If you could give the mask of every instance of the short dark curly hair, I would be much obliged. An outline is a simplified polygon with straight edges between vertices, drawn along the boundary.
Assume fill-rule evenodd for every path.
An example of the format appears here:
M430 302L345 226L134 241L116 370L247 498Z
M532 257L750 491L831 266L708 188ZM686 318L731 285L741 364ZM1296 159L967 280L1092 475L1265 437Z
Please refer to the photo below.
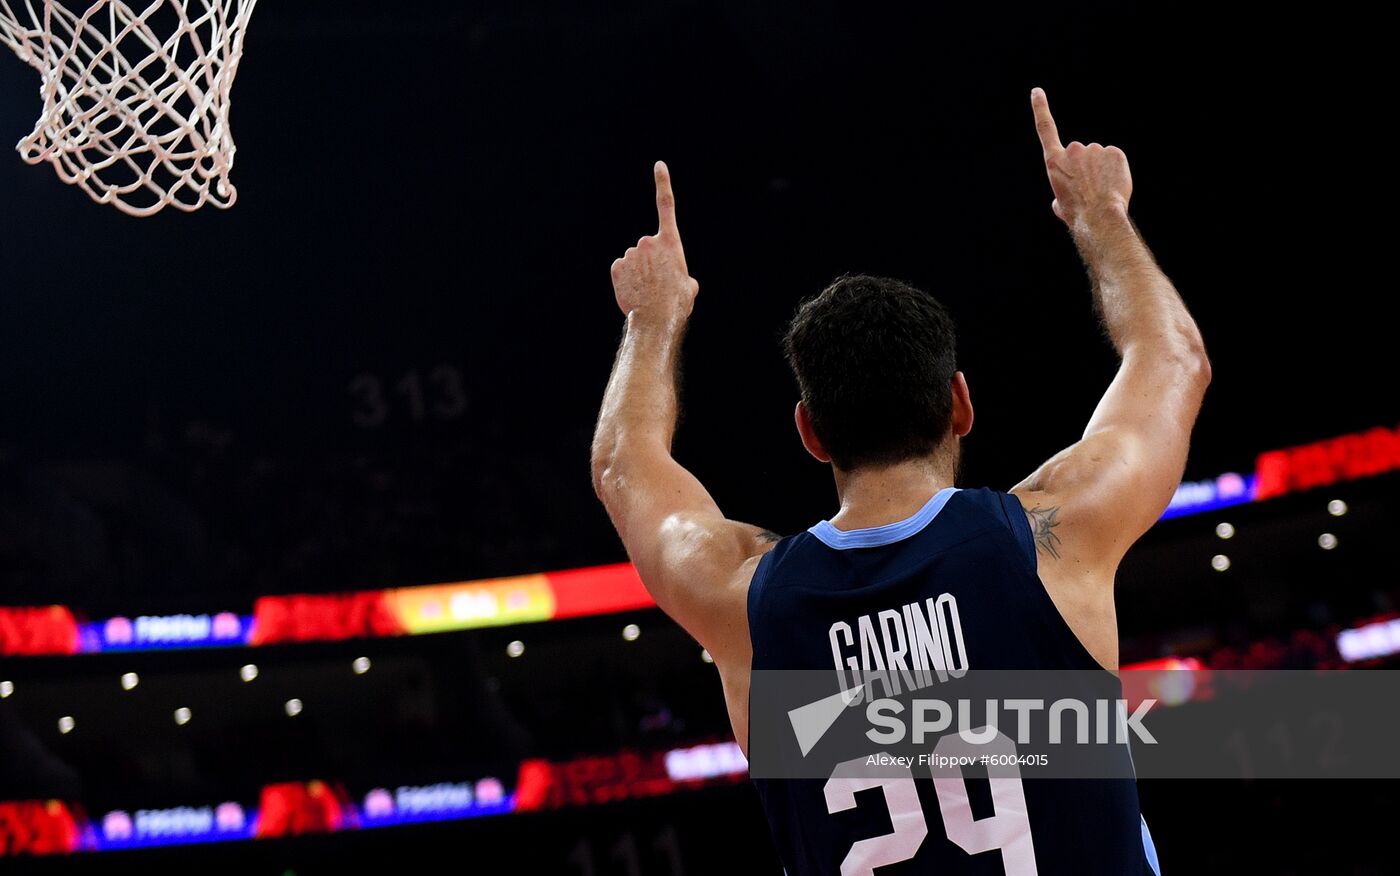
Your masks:
M956 372L955 327L946 309L930 295L898 280L860 275L840 277L819 294L801 303L783 339L784 354L795 376L815 432L835 465L842 470L887 465L932 453L945 438L952 418L951 382Z

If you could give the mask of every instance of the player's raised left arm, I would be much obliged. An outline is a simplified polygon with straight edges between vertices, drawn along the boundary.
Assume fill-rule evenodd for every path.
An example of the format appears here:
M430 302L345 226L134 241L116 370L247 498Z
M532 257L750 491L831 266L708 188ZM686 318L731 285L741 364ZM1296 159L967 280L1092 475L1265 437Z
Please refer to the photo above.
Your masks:
M618 305L626 317L624 333L599 414L592 449L592 482L642 579L659 606L695 636L716 658L747 650L746 592L756 561L777 538L759 528L727 519L704 486L670 455L678 415L677 369L683 336L699 286L689 275L675 217L674 201L667 167L658 161L655 171L659 232L641 239L612 265L611 274Z
M1190 437L1211 377L1211 367L1198 325L1129 217L1132 180L1126 155L1116 147L1076 142L1063 146L1044 91L1036 88L1030 100L1054 197L1052 210L1066 224L1091 276L1096 307L1120 360L1119 369L1091 417L1081 440L1052 458L1016 488L1036 528L1043 556L1069 560L1072 567L1101 572L1100 579L1111 584L1113 572L1129 547L1158 520L1180 482L1186 462Z

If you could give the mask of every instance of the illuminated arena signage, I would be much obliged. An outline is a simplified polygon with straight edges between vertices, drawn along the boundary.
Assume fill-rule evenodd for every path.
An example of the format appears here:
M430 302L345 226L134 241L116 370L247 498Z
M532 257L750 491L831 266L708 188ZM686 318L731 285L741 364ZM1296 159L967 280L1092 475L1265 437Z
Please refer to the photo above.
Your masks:
M1211 480L1183 482L1177 490L1162 517L1166 519L1209 511L1253 501L1255 497L1254 476L1247 477L1234 473L1228 473Z
M254 625L251 642L256 645L286 642L344 640L354 638L391 636L404 633L403 626L387 604L387 594L383 590L345 594L271 596L258 599L255 606Z
M722 776L744 775L747 771L748 763L737 743L727 742L673 750L667 754L665 762L667 774L672 781L683 782L718 778Z
M747 775L747 764L735 743L725 742L666 752L624 752L608 756L589 756L558 763L535 759L525 761L520 767L514 798L516 812L603 804L622 800L660 796L697 783L740 780Z
M513 802L498 779L486 778L477 782L443 783L426 786L401 786L392 792L382 788L373 789L365 796L361 811L362 824L375 827L445 819L453 819L504 813L512 810Z
M78 849L80 834L78 820L66 804L56 801L24 801L0 803L0 856L68 854Z
M1272 451L1259 455L1257 462L1257 498L1264 499L1376 475L1400 469L1400 427L1393 429L1378 427L1362 433L1356 433L1289 449Z
M529 760L519 764L514 790L492 776L473 781L373 789L364 794L362 806L355 806L341 784L317 780L264 785L257 805L246 808L238 803L141 810L112 810L93 824L80 809L58 801L0 802L0 858L17 855L52 855L340 832L441 820L454 820L664 795L708 785L741 781L747 774L747 763L734 741L707 743L670 751L628 752L563 761Z
M1168 519L1271 498L1400 470L1400 428L1377 427L1367 431L1346 435L1292 448L1265 452L1257 456L1255 473L1251 475L1228 473L1214 479L1185 482L1179 487L1161 519Z
M0 655L26 655L31 656L75 653L78 649L78 629L72 613L62 606L0 608Z
M259 838L279 837L336 832L347 827L346 806L341 791L321 781L272 784L264 787L261 795L255 835Z
M83 625L81 651L113 651L241 645L246 644L252 620L230 612L216 614L153 616L139 616L134 619L118 616L103 622Z
M122 810L113 810L103 817L98 834L94 839L95 850L111 850L192 843L247 839L251 836L250 825L242 806L231 801L215 807L182 807L136 811L134 815Z
M413 635L574 618L645 609L655 605L630 562L504 578L334 594L298 594L267 596L256 600L252 617L228 612L215 614L121 617L79 625L70 610L63 606L0 608L0 655L44 655L219 646L245 646ZM1239 505L1400 469L1400 428L1380 428L1259 455L1253 474L1228 473L1209 479L1182 482L1161 518L1168 519Z

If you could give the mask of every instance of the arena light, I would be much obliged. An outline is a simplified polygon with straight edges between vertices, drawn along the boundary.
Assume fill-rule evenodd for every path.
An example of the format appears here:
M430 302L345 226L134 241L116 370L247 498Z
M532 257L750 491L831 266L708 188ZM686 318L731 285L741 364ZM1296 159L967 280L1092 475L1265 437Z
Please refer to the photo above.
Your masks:
M522 656L526 650L523 642L519 640L514 640L509 643L506 648L507 655L512 658L518 658Z
M259 669L257 665L249 663L242 666L239 673L240 677L243 682L251 682L258 678L259 674Z
M0 699L9 698L14 692L14 683L8 680L0 681Z
M1233 537L1236 531L1234 526L1227 522L1220 522L1215 529L1215 533L1219 539L1227 540Z
M640 627L634 623L629 623L622 629L622 637L625 641L632 642L637 640L641 634Z
M286 701L284 705L284 711L290 717L295 717L302 713L304 705L301 699L297 698L293 698Z
M192 711L187 707L180 707L175 710L174 715L175 724L182 726L188 723L192 718Z
M75 719L71 716L63 716L58 719L57 725L60 733L66 735L72 732L75 728L76 724Z
M1328 532L1324 532L1318 538L1318 546L1324 550L1330 551L1336 548L1338 544L1338 540L1335 534Z
M1216 572L1223 572L1228 570L1231 566L1230 558L1226 555L1222 554L1218 554L1212 557L1211 566Z
M1339 517L1346 515L1349 509L1345 501L1339 499L1335 499L1328 502L1327 509L1328 513L1332 516Z
M139 685L139 675L134 672L128 672L121 675L120 683L123 690L130 691Z
M370 670L372 665L370 659L362 656L355 659L352 663L352 672L358 675L362 675L366 673Z

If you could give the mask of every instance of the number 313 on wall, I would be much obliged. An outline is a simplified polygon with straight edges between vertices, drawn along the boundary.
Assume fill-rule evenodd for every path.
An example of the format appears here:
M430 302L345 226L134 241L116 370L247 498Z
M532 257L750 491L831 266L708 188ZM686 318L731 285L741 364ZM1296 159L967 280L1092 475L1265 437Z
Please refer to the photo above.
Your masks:
M454 365L442 364L426 371L411 370L395 378L386 378L370 373L359 374L348 383L347 390L354 401L352 420L356 426L365 429L379 428L393 417L405 417L413 423L422 423L429 420L448 421L461 417L467 409L468 401L462 370Z

